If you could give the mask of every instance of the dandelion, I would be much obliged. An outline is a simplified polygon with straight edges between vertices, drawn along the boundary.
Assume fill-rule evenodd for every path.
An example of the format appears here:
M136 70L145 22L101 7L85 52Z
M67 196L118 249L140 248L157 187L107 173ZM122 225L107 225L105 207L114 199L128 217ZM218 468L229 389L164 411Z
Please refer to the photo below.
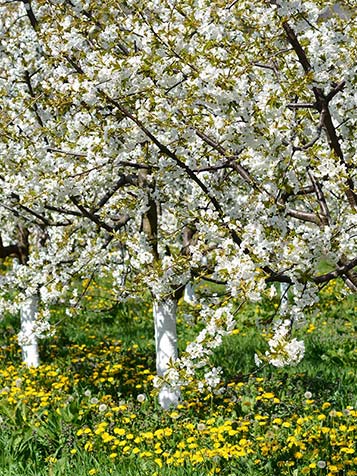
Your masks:
M335 465L331 465L331 463L328 467L328 468L331 473L335 473L338 472L338 467Z
M107 409L108 408L106 404L100 404L98 408L99 412L105 412Z
M138 394L137 397L137 401L141 403L143 403L146 399L146 395L144 394Z
M309 391L306 391L304 394L304 398L307 399L311 399L312 395L313 394Z
M326 466L326 462L322 460L319 460L317 463L317 467L321 469L325 468Z
M91 390L87 389L89 390L87 390L84 392L84 396L89 397L91 396Z
M125 429L121 428L114 428L113 432L118 435L122 436L125 435L126 432Z
M348 447L342 447L340 451L341 453L350 454L354 454L355 452L356 451L352 448Z
M92 442L88 441L84 446L85 451L91 452L93 450L93 446ZM94 474L96 473L91 473Z
M271 399L275 397L274 393L270 392L266 392L262 394L262 398L269 399Z

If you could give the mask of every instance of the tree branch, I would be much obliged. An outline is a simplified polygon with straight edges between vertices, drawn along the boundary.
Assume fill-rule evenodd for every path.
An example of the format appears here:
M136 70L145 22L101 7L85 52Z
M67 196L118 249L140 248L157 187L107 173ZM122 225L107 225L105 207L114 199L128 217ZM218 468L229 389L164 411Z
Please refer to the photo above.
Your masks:
M322 223L323 225L327 225L331 222L331 218L328 207L322 188L320 184L315 178L310 170L308 170L308 172L309 176L314 188L320 208L322 213L321 218Z
M311 70L311 66L310 62L309 62L304 50L301 45L293 29L292 29L287 21L285 21L282 25L285 31L289 41L295 51L304 70L306 74L307 73Z
M221 207L217 199L211 193L208 188L197 176L189 166L188 166L173 152L165 145L160 142L139 119L118 102L111 98L103 92L102 93L106 100L116 106L119 111L125 116L134 122L144 133L158 148L163 154L171 158L180 168L184 170L191 179L195 182L208 198L217 212L223 222L224 215ZM242 241L234 230L229 229L230 233L234 242L239 246L242 242Z
M63 215L67 215L79 217L82 217L83 215L82 213L74 210L64 209L66 208L57 207L50 205L44 205L44 208L50 211L53 211Z
M325 283L342 276L345 275L355 267L357 266L357 257L344 264L340 259L338 267L335 270L328 273L322 275L316 276L313 280L316 284L320 284Z
M197 129L195 129L196 134L206 143L222 155L227 158L231 158L230 162L230 166L247 182L251 184L257 190L261 191L260 187L254 180L250 174L242 165L235 161L238 157L243 151L243 149L233 156L229 156L229 155L224 147L217 143L212 139L202 132Z
M134 175L124 175L122 174L119 179L113 186L102 198L99 202L96 207L91 210L90 213L94 214L98 212L110 199L120 188L126 185L136 185L136 187L139 183L138 176Z
M292 217L306 222L315 223L315 224L320 226L322 222L322 218L321 216L314 213L303 211L301 210L291 209L290 208L286 210L286 214Z
M26 13L34 30L37 30L38 26L38 22L34 14L30 0L22 0L24 4L26 11Z
M75 157L81 158L85 158L87 157L86 154L72 152L59 149L51 147L48 147L47 150L49 152L55 153L62 154Z
M83 216L87 218L98 225L99 227L104 229L110 233L112 234L114 232L114 228L105 223L105 222L101 221L99 217L88 210L79 202L79 198L75 196L70 196L70 199L75 206L80 210L81 214L80 216Z
M312 88L316 99L316 109L321 112L320 119L320 123L326 132L328 142L331 149L339 159L341 163L345 166L348 172L349 166L345 160L338 136L337 137L336 129L333 123L329 107L329 101L331 101L334 96L344 88L345 82L341 81L326 97L321 89L315 86ZM293 48L306 74L311 71L311 65L304 50L299 41L295 33L287 21L284 21L283 26L289 42ZM354 183L351 177L347 177L346 182L347 187L345 194L350 205L353 209L357 209L357 196L354 190Z
M345 80L342 80L329 92L326 97L326 101L329 103L334 97L336 95L341 91L344 89L346 82Z

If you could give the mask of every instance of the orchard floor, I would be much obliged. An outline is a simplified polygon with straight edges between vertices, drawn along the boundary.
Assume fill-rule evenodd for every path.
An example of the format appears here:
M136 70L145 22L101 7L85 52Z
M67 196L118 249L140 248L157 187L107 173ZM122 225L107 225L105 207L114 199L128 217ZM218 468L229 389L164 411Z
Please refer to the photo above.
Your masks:
M178 408L165 412L158 407L152 384L155 362L152 321L149 305L145 303L117 305L105 312L101 300L89 295L87 309L74 319L66 319L62 309L54 312L53 322L61 321L53 338L41 342L42 365L36 369L27 369L22 364L16 338L18 322L10 317L0 322L0 476L82 476L86 475L165 476L202 476L215 474L237 476L319 475L330 476L357 476L357 377L356 372L357 300L343 297L331 285L324 290L320 308L299 331L306 344L306 358L297 366L289 369L257 368L254 363L254 352L258 349L265 350L264 343L257 328L264 331L275 311L264 304L246 308L241 312L236 329L213 358L224 370L226 392L219 396L187 390ZM180 344L183 348L197 326L187 324L183 315L195 311L181 304L179 322Z

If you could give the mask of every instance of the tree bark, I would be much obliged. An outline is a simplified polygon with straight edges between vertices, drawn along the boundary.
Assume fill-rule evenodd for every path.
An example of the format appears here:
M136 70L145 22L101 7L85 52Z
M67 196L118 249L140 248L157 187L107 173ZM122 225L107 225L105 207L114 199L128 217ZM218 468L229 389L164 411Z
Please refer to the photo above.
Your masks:
M169 368L171 364L177 359L178 355L176 323L177 300L171 296L167 298L154 299L153 311L154 317L156 352L156 368L158 376L162 377ZM178 405L180 397L180 390L176 388L171 387L166 383L159 392L159 403L164 409L168 409L173 406L174 408Z
M38 340L36 336L35 329L38 306L38 295L33 295L24 302L20 311L21 327L21 338L19 343L22 350L22 354L23 362L29 367L38 367L40 363L38 347Z
M197 300L195 293L194 288L191 282L188 282L185 287L184 292L184 301L191 305L192 305L196 304Z

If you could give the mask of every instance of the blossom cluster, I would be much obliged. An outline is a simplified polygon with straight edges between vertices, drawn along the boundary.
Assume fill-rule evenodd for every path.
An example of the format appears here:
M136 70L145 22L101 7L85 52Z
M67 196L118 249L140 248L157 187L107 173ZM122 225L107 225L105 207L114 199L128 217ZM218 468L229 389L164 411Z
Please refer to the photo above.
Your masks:
M269 349L265 353L263 358L275 367L282 367L290 365L296 365L303 359L305 351L305 346L303 341L300 341L295 338L289 340L289 336L291 333L292 322L286 318L284 321L279 320L275 325L274 334L272 338L268 340ZM258 366L262 364L261 358L256 353L255 357L255 361Z

